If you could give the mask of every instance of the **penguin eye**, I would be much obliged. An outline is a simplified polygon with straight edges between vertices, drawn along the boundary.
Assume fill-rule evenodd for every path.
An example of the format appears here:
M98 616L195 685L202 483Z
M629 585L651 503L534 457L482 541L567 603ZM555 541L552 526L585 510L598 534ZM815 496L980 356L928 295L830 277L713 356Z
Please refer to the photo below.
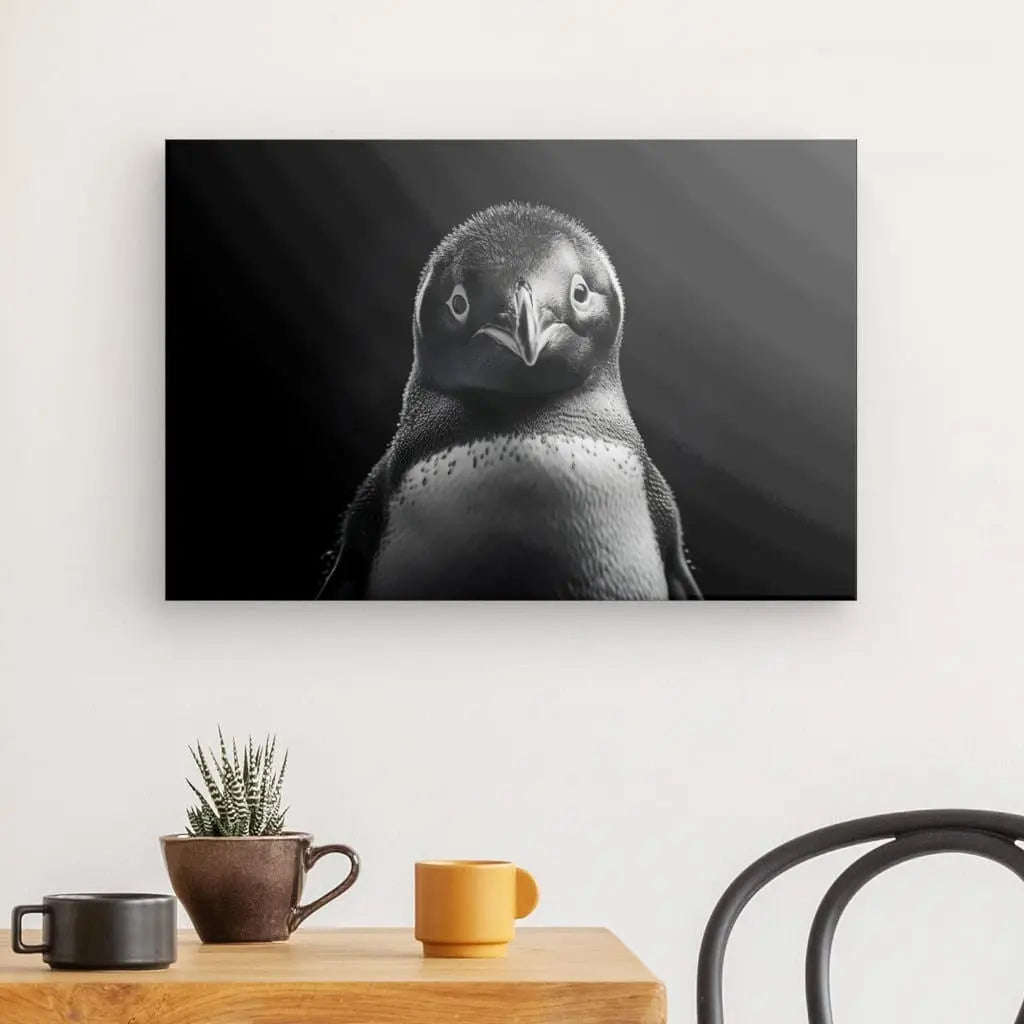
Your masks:
M582 276L578 273L573 275L570 285L570 295L574 307L580 308L586 306L590 298L590 290Z
M453 316L461 325L467 321L470 306L465 289L461 283L455 285L449 298L446 304Z

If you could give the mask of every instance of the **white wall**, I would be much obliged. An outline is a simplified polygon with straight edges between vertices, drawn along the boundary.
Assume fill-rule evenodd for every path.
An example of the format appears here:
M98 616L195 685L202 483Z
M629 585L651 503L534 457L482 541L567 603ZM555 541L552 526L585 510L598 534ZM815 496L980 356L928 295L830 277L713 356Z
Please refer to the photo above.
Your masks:
M609 924L669 983L672 1022L692 1021L693 976L702 924L722 888L753 857L796 832L856 814L927 805L1024 807L1024 708L1019 641L1022 582L1022 147L1011 91L1020 87L1020 7L1008 2L667 0L486 4L460 0L403 3L5 0L0 1L0 198L0 688L0 908L62 888L167 887L155 836L181 827L187 742L220 722L237 733L274 727L292 745L291 824L359 848L365 875L352 893L314 919L318 925L409 923L413 859L449 855L514 857L535 871L544 890L537 923ZM851 605L357 607L162 603L163 356L162 145L164 137L571 136L857 136L860 142L860 603ZM851 910L838 938L834 981L841 1022L1010 1020L1022 992L1024 886L991 864L945 857L904 868L877 882ZM819 864L786 879L754 904L736 936L727 978L730 1024L801 1020L801 950L810 915L835 866Z

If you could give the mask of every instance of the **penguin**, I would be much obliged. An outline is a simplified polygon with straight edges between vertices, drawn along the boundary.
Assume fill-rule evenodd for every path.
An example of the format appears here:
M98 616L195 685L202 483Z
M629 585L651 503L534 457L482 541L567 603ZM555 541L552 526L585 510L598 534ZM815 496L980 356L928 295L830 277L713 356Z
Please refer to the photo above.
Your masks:
M614 266L598 239L580 222L545 205L511 202L488 207L451 230L429 256L420 276L412 311L413 361L394 438L349 503L318 597L328 599L701 599L684 550L681 520L673 493L648 454L630 412L620 376L619 355L623 337L624 297Z

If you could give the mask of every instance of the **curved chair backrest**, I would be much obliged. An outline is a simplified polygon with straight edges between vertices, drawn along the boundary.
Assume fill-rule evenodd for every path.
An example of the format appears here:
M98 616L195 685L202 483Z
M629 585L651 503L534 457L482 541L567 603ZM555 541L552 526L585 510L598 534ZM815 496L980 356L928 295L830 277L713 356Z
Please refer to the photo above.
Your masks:
M832 1024L829 976L832 942L839 919L854 895L870 880L888 868L914 858L942 852L963 852L1001 863L1024 881L1024 850L1015 844L1024 837L1024 817L1011 814L972 810L924 810L875 816L826 827L792 840L760 858L735 879L719 900L705 929L699 959L697 985L697 1024L723 1024L722 980L725 951L733 926L746 905L759 890L785 871L819 855L861 843L888 839L892 840L868 852L844 871L825 895L814 918L807 946L805 982L809 1024ZM1015 1021L1024 1024L1024 1004Z

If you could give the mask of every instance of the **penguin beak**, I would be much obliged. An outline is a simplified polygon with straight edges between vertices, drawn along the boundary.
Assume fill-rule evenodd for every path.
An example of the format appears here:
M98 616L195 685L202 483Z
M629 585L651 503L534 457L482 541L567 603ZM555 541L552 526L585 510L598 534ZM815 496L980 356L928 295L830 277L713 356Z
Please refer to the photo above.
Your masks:
M537 312L530 284L521 277L513 290L511 309L501 314L496 320L481 327L475 334L487 336L519 356L528 367L534 367L547 341L545 335L540 331Z
M520 279L516 286L514 294L515 323L514 336L517 352L526 364L531 367L535 365L543 347L543 343L538 328L538 321L531 287L524 279Z

